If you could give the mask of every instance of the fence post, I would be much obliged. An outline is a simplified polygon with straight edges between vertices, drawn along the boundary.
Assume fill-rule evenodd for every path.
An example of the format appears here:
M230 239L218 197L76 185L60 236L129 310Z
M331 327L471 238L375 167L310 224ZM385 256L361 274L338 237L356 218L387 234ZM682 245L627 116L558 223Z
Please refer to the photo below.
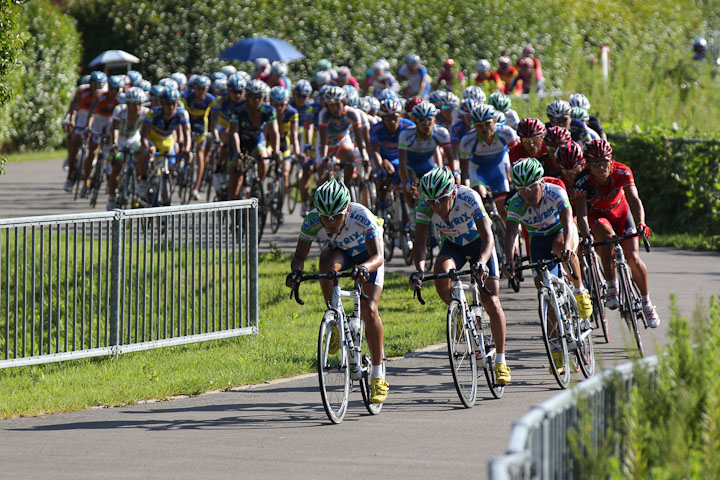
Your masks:
M120 266L122 258L122 226L124 214L122 210L115 210L115 214L112 222L111 245L111 254L110 258L111 266L110 287L110 347L117 347L120 342L120 317L119 312L121 285L120 284ZM115 355L118 353L116 348Z
M259 323L258 314L258 210L260 207L257 199L254 198L254 204L250 211L250 226L248 234L249 252L249 296L248 300L249 304L249 321L253 326L258 327Z

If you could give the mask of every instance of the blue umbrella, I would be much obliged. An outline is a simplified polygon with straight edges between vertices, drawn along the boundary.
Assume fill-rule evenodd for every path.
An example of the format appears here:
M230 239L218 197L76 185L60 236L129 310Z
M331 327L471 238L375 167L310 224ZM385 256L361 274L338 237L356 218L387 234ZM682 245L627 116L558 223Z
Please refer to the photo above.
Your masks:
M275 38L270 38L261 37L257 38L248 38L234 44L219 54L219 59L226 60L253 61L258 58L266 58L270 61L281 61L285 62L298 59L305 58L303 54L285 41Z

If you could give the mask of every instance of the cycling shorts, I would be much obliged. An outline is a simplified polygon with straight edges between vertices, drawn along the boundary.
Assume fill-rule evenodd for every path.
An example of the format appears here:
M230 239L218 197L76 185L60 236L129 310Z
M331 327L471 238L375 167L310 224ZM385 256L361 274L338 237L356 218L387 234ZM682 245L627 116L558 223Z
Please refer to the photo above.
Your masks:
M334 156L339 159L341 159L343 152L347 150L350 151L354 151L355 147L349 135L328 135L328 156ZM319 154L319 145L318 147L318 154L316 157L316 165L321 165L324 159Z
M489 168L470 162L469 169L469 174L471 182L471 186L475 186L481 184L490 189L494 195L509 192L508 171L510 167L509 161L502 161L499 165L495 165Z
M409 162L406 163L408 169L412 170L415 173L416 179L419 179L436 166L434 161L431 157L431 159L425 162L416 164Z
M253 137L249 138L240 138L240 142L241 150L249 155L258 156L265 156L265 150L266 146L264 140L264 136L262 135L256 138ZM231 142L230 144L227 164L234 167L237 162L237 158L234 154L234 149Z
M342 256L342 262L341 271L347 270L366 261L370 258L369 252L365 250L357 255L352 256L345 250L337 248L337 250ZM381 288L383 288L384 280L384 263L377 270L370 272L368 281L365 283L370 283L376 285Z
M175 140L174 135L170 135L167 137L163 137L157 134L152 131L148 133L147 139L156 150L156 153L168 153L175 154ZM174 166L176 159L175 157L169 157L168 162L169 166Z
M592 232L598 224L603 224L612 228L616 235L620 236L632 234L636 232L634 219L629 210L629 204L624 200L620 205L609 211L599 211L592 208L588 213L588 221Z
M379 170L375 170L375 167L373 167L373 170L376 174L376 178L381 181L389 176L391 180L392 185L400 185L400 178L398 173L399 171L399 159L395 159L384 159L384 161L387 160L392 164L395 170L395 174L390 174L386 173L382 166Z
M529 242L531 262L548 259L554 259L555 256L552 250L553 243L558 234L563 232L555 232L549 235L529 235ZM557 276L559 275L559 264L554 264L550 270L550 272ZM538 269L534 269L536 274L540 274Z
M87 126L89 117L89 111L81 109L76 111L75 126L74 133L78 135L83 134Z
M483 246L482 238L478 238L464 246L460 246L448 240L444 240L438 255L438 261L443 256L450 258L455 264L455 269L458 270L464 266L468 257L474 262L479 261ZM489 272L488 279L499 279L499 271L497 258L495 249L493 249L487 264Z
M107 117L98 115L94 115L94 121L92 127L90 142L97 144L101 144L102 135L106 134L109 130L111 123L112 117Z

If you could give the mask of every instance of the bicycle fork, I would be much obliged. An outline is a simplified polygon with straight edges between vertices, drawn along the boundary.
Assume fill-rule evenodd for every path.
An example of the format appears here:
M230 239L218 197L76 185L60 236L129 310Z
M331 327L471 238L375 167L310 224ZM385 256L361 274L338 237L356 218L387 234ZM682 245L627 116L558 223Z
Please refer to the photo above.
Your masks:
M350 376L352 380L358 381L362 378L361 347L359 340L356 346L355 338L361 339L362 333L362 326L361 321L357 332L351 332L350 319L346 314L341 301L341 297L352 298L354 303L354 307L353 318L359 318L359 310L360 296L357 291L343 291L338 287L334 287L331 302L328 302L328 307L336 312L336 317L338 320L338 331L342 330L343 338L341 344L343 348L347 347L347 352L349 353L348 364L350 371Z

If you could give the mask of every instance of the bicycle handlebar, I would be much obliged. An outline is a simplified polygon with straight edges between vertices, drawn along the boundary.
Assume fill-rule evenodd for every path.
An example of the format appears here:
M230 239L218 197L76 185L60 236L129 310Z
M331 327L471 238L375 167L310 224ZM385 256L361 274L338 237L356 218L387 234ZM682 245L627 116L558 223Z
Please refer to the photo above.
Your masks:
M484 293L490 296L493 294L485 287L484 281L478 274L478 270L475 264L471 264L471 268L467 270L460 270L450 269L448 272L434 275L425 276L419 281L421 282L439 279L450 278L454 280L465 275L471 275L472 277L480 287ZM413 293L413 297L418 299L420 304L425 305L425 301L422 297L421 288L415 287Z
M556 256L554 258L548 259L542 259L522 266L516 267L516 270L528 270L533 268L537 268L541 270L546 269L554 265L564 262L567 258L560 258ZM567 266L569 271L568 272L573 279L577 280L578 278L574 271L572 264L571 265L568 261Z
M650 245L649 241L646 237L642 236L637 232L622 236L614 236L611 238L606 240L593 242L592 245L593 247L608 245L612 244L613 245L620 243L628 239L634 238L638 236L642 238L643 242L646 252L650 253Z
M294 298L297 303L304 306L305 302L299 297L299 291L300 283L309 280L329 279L333 282L333 286L335 286L340 278L347 278L352 277L354 280L354 289L359 291L361 299L369 300L369 297L365 294L363 292L358 281L356 271L337 272L332 269L330 272L322 274L304 275L297 279L295 281L291 288L290 299Z

